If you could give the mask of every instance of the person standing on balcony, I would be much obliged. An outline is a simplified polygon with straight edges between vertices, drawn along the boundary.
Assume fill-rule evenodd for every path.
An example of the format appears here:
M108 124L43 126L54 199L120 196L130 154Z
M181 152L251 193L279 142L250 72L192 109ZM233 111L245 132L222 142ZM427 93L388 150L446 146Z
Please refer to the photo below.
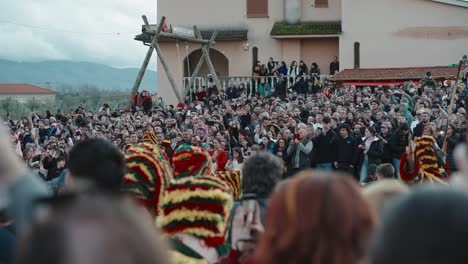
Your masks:
M339 70L339 65L338 56L335 56L333 61L330 64L330 75L332 75L336 74Z
M296 61L292 61L292 62L288 71L288 74L287 75L291 77L295 77L299 75L299 66L298 68L297 63Z
M257 61L253 68L253 74L251 74L255 77L261 76L261 66L260 61Z
M237 89L234 84L232 81L226 91L226 98L229 100L233 99L238 98L238 93Z
M321 74L320 69L317 63L315 62L313 62L310 69L310 75L313 76L319 76Z
M279 71L279 74L284 76L288 75L288 69L285 62L283 61L282 61L278 71Z
M276 64L273 59L274 58L270 57L268 63L267 62L268 74L269 76L273 76L274 74L274 69L275 71Z
M304 63L305 62L301 60L299 66L299 74L300 76L307 75L308 75L309 71L307 65Z
M262 64L261 67L260 72L260 76L265 76L263 77L269 76L269 72L265 64Z

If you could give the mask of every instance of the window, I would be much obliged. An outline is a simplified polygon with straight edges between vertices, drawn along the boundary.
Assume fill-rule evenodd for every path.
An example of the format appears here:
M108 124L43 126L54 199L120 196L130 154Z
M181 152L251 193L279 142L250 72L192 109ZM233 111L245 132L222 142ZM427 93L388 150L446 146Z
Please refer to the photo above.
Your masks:
M268 0L247 0L247 17L268 17Z
M354 45L354 68L356 69L360 68L360 44L359 42L355 42Z
M328 8L328 0L315 0L315 7L318 8Z

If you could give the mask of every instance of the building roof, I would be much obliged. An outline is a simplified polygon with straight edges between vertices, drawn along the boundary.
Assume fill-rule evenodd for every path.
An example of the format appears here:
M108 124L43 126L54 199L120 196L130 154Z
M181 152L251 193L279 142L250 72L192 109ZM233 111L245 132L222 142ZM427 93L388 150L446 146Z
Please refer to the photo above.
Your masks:
M219 33L214 41L233 40L238 40L242 41L247 39L248 29L227 29L208 28L204 29L199 29L203 39L210 39L215 30ZM142 30L143 34L136 35L134 39L138 41L142 41L146 43L151 43L151 35ZM160 41L173 41L175 40L161 36ZM157 25L150 25L150 28L156 29Z
M333 81L381 81L385 80L389 81L402 80L419 80L425 77L427 72L431 72L432 76L436 79L443 78L456 78L458 67L438 66L433 66L431 67L416 67L394 68L386 68L364 69L346 69L336 74L330 78Z
M446 4L462 7L468 8L468 1L464 0L432 0L432 1L441 3Z
M296 24L288 24L284 22L279 22L275 23L271 31L270 35L273 37L293 35L293 36L314 35L338 35L342 33L341 25L341 21L309 21L307 22L303 22Z
M43 88L29 84L23 83L7 83L5 84L0 84L0 94L24 94L45 95L54 95L58 93L52 90Z

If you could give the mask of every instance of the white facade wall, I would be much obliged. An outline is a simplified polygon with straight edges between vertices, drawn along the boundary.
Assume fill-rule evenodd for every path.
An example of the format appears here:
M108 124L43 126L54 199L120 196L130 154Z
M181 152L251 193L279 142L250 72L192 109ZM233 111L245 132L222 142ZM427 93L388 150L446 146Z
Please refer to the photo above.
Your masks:
M340 69L353 68L354 60L354 42L360 42L360 68L367 68L426 66L440 66L458 62L463 54L468 54L468 8L439 3L427 0L342 0L342 26L343 32L340 38Z

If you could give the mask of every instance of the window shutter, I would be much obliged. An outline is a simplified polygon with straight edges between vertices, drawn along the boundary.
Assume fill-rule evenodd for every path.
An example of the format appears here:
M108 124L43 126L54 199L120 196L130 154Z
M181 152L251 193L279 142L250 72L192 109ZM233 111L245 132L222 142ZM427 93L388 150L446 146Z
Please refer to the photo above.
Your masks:
M268 17L268 0L247 0L247 17Z
M315 7L318 8L328 8L328 0L315 0Z

